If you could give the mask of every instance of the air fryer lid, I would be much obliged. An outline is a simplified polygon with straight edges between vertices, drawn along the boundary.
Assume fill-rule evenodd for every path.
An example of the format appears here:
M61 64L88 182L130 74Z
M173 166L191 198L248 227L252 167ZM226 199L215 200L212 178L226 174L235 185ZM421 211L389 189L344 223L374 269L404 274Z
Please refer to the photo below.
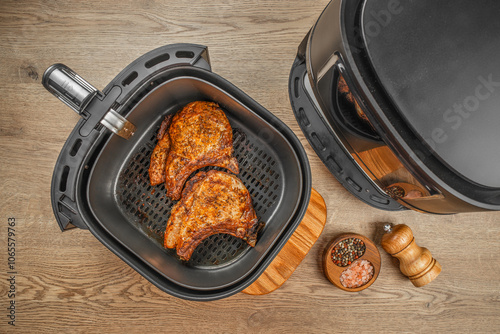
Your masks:
M474 32L483 29L498 30L498 24L487 26L473 21L488 21L489 13L498 9L498 5L488 2L489 8L473 9L473 5L447 1L447 7L428 1L416 3L370 0L336 0L329 3L298 48L298 53L292 68L289 84L291 105L302 131L315 151L336 178L357 197L369 204L383 209L398 210L397 203L419 211L444 214L471 211L500 209L500 183L497 169L499 155L494 143L499 139L492 122L499 122L491 107L498 100L495 87L500 83L495 77L494 56L498 51L492 32L480 32L482 45L473 38ZM345 85L356 105L342 103L342 93L339 101L340 78L345 79ZM463 115L454 110L454 103L467 105L473 111ZM354 118L360 118L371 125L371 133L361 128ZM487 63L484 67L488 73L471 75L473 71L481 68L481 63ZM462 37L457 33L467 29L471 30ZM446 51L443 43L452 45ZM460 54L463 43L466 54ZM467 124L474 117L481 118Z
M400 114L420 140L424 141L430 153L463 178L483 186L500 187L500 150L498 130L500 126L500 38L500 22L497 17L500 12L500 2L492 0L479 3L465 0L449 2L435 1L391 1L371 0L364 3L361 17L362 33L367 55L380 84L387 93L395 108L383 110L389 119L394 117L393 109Z

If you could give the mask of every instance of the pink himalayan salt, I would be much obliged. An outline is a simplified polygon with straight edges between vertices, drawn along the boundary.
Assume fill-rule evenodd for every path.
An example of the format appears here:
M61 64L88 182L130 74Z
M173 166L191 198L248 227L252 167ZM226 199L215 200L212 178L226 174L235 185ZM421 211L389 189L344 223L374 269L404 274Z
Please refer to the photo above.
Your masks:
M365 260L357 260L348 267L343 271L340 277L340 281L343 286L347 288L355 288L360 287L364 285L369 282L372 278L374 273L374 267L369 261Z

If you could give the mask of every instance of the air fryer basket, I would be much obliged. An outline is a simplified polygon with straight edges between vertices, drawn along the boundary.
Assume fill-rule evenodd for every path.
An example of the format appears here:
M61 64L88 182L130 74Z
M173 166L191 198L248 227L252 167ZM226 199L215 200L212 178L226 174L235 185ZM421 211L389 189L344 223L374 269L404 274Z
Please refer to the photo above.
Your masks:
M303 147L290 129L270 113L230 83L211 72L206 47L189 44L177 44L156 49L138 59L125 69L95 98L85 102L84 118L76 126L65 145L56 164L52 185L52 199L55 215L62 229L72 224L81 228L87 228L107 247L159 288L177 297L196 300L211 300L226 297L242 290L258 278L291 236L305 213L310 198L311 180L309 165ZM167 114L174 113L187 103L196 100L209 100L219 103L224 110L233 128L234 153L240 165L239 176L250 192L258 218L265 224L253 249L241 240L228 235L214 235L199 245L190 261L184 262L178 259L173 250L164 249L162 245L163 233L173 202L166 197L163 185L153 187L149 185L148 171L150 154L156 143L155 135L162 120ZM99 115L105 114L110 108L136 126L135 134L127 140L111 134L99 124ZM44 76L44 85L59 88ZM65 97L57 96L71 106L73 100L65 101ZM73 73L70 79L84 80Z
M135 135L126 141L116 136L111 137L102 150L89 179L88 200L90 207L99 223L129 249L164 275L178 284L194 289L211 289L222 288L244 278L266 253L293 217L301 198L303 184L300 163L293 149L280 133L236 100L217 87L194 76L182 76L163 83L138 103L127 119L137 126ZM174 113L187 103L196 100L208 100L216 102L223 108L234 130L235 154L241 168L239 176L250 192L258 218L266 224L260 235L254 249L239 239L225 235L215 235L197 248L192 260L186 263L180 261L173 250L165 250L162 245L163 234L173 202L166 197L164 185L153 187L149 185L148 171L150 154L156 142L154 137L165 114Z

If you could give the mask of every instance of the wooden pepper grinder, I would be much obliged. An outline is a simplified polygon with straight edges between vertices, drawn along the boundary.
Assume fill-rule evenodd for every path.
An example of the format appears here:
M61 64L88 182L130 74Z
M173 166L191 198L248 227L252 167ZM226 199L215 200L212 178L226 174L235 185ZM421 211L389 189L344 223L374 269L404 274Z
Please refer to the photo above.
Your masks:
M401 224L393 226L387 223L384 227L385 233L382 238L381 244L385 251L391 255L399 259L401 272L410 279L414 286L421 287L429 283L437 277L441 271L441 265L432 256L429 250L416 244L412 231L407 225Z

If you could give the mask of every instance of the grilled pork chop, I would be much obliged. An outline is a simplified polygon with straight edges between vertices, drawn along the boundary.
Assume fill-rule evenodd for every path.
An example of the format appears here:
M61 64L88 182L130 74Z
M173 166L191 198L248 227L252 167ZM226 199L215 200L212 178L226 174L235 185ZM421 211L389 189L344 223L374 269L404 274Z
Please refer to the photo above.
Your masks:
M164 244L166 248L176 248L180 259L189 260L195 249L203 240L212 235L221 233L233 235L244 240L251 246L255 246L258 231L262 226L258 221L251 200L249 192L239 178L231 174L215 170L211 170L207 172L198 172L187 184L182 193L182 198L173 208L166 229L164 237Z
M151 155L149 171L150 183L154 186L165 182L165 174L166 162L168 154L170 150L171 143L170 142L170 138L168 134L168 129L173 115L167 115L161 125L159 131L157 135L158 142Z
M216 166L225 168L238 175L239 170L236 158L232 157L233 150L232 131L229 121L222 110L216 103L210 102L197 101L188 104L174 116L168 130L171 146L166 162L165 175L165 184L168 196L175 200L179 200L184 183L188 177L196 170L206 166Z

